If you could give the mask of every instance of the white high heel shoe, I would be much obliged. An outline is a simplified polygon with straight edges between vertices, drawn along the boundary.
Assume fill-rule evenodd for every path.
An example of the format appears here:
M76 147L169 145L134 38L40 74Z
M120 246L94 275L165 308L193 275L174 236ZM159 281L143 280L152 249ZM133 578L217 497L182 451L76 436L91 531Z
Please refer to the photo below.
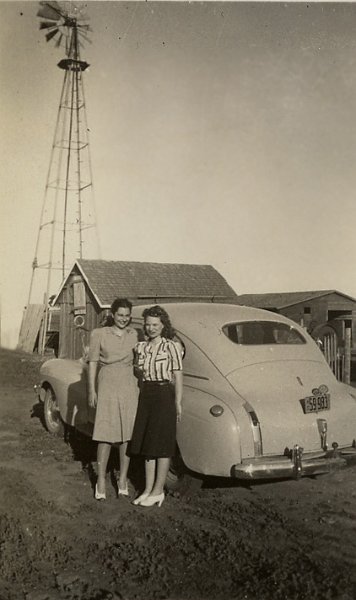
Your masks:
M118 485L118 496L129 496L128 484L127 483L125 488L120 488Z
M140 506L146 507L150 507L155 505L156 504L157 504L159 508L162 504L165 498L165 495L163 491L161 494L152 496L147 496L144 500L140 502Z
M149 493L143 493L134 500L133 500L132 504L135 505L141 505L141 502L145 500L149 495Z
M97 484L95 487L95 499L98 500L106 500L106 493L100 493L98 490Z

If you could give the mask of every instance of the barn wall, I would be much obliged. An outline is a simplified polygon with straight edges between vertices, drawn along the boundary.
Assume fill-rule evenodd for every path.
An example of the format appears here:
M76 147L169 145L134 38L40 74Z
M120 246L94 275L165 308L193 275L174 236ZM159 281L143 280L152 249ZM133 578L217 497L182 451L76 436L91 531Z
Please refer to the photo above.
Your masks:
M345 324L344 319L330 320L330 311L339 311L341 315L350 313L350 318L352 321L352 347L356 350L356 302L351 299L346 298L336 293L333 293L320 298L315 298L308 301L297 304L293 306L281 309L280 313L290 318L296 322L304 326L308 329L312 328L316 325L321 325L330 321L337 332L339 340L342 340L344 336L344 330Z
M56 305L60 307L59 358L66 358L77 359L83 356L85 349L89 344L90 332L96 327L100 326L103 316L103 311L101 310L86 283L79 275L75 274L75 279L70 275L57 300ZM78 282L79 277L85 287L85 306L79 311L75 310L74 301L74 291L73 286L74 282Z
M328 320L328 304L327 297L323 298L315 299L288 307L280 310L281 313L302 325L308 327L311 322L324 323ZM305 309L311 309L308 314Z

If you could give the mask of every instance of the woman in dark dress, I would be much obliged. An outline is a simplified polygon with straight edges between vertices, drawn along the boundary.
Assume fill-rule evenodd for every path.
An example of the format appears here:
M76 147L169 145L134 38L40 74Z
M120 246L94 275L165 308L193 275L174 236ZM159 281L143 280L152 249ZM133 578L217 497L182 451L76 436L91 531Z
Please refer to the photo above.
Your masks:
M161 505L164 499L164 487L169 468L171 457L175 454L176 440L176 423L181 419L183 380L181 348L173 339L174 333L167 313L161 306L154 306L143 311L144 329L147 337L146 341L138 342L135 348L136 354L136 365L141 372L142 384L130 448L131 454L139 455L145 458L145 488L142 494L134 500L133 504L147 507L156 504Z

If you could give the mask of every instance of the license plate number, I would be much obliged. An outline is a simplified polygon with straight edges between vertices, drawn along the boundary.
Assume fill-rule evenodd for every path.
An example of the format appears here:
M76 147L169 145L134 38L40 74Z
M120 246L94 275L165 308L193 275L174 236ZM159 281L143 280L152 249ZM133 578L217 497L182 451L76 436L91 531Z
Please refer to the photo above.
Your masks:
M307 413L318 412L326 410L330 410L330 394L322 394L324 395L307 397L303 400L303 404L304 412Z

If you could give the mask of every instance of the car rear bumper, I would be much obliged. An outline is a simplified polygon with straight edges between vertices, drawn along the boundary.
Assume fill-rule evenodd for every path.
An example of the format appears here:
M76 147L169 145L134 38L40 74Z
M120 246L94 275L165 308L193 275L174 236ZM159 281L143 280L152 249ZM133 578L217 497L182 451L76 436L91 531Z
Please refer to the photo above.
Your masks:
M243 460L241 464L237 464L232 467L232 476L239 479L249 480L262 479L297 478L304 476L316 475L329 472L335 469L341 468L347 465L346 456L352 456L356 455L356 449L351 447L336 451L308 454L303 455L303 450L297 447L293 449L292 456L264 457Z

